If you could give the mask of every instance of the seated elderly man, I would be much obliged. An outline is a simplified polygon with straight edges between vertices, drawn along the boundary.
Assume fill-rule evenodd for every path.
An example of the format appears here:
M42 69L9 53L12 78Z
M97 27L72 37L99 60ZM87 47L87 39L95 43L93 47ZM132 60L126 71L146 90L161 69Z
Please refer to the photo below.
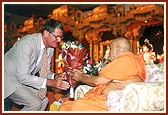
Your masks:
M142 58L135 55L130 51L130 45L129 41L125 38L124 37L120 37L115 39L114 39L110 45L110 50L111 48L110 54L111 62L104 66L97 77L92 75L85 74L80 71L75 69L71 70L70 74L76 81L80 81L87 84L91 86L95 86L95 87L88 91L85 95L85 97L74 101L65 101L59 109L59 111L107 111L107 106L106 108L105 103L108 93L113 90L118 90L122 89L127 85L130 83L135 82L142 82L145 80L146 74L145 68L145 64Z

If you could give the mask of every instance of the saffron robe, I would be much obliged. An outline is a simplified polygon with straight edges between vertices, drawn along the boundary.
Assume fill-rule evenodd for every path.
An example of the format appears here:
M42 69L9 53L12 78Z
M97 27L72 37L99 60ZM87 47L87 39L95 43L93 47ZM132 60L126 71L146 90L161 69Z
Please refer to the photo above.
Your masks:
M104 67L99 73L100 76L112 80L112 82L116 80L119 81L129 81L128 83L130 83L132 78L133 79L137 77L137 76L143 80L141 81L144 81L146 77L146 73L144 60L141 57L137 56L130 52L127 52L120 55L115 59ZM103 84L98 86L97 86L88 91L85 95L85 97L74 101L67 101L62 104L62 106L60 106L59 111L107 111L107 106L106 108L105 103L107 96L107 94L102 94L102 92L105 88L107 84ZM127 85L127 83L126 83L123 85Z

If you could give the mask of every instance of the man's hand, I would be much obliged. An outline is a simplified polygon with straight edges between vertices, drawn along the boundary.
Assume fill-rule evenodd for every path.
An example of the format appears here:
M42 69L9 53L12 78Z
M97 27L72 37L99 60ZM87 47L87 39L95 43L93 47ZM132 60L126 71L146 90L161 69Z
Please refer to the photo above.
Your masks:
M53 87L56 88L63 90L67 90L70 86L68 82L66 80L65 82L63 78L57 78L55 79L48 79L47 82L47 86Z

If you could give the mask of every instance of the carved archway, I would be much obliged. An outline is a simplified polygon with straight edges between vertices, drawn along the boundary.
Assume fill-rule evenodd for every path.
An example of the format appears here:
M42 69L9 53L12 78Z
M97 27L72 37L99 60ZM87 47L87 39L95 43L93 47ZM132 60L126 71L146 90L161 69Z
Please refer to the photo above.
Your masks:
M143 21L137 21L137 20L133 22L127 26L127 32L125 33L125 37L127 37L130 41L132 49L132 52L136 54L137 53L139 49L138 50L137 46L139 43L140 37L143 36L144 28L152 26L163 25L163 21L162 21L158 19L152 18L147 19L149 20Z

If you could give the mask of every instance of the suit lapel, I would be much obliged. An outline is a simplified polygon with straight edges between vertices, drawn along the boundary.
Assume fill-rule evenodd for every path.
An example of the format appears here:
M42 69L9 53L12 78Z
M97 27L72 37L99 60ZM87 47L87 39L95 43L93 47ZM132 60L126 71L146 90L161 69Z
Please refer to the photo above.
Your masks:
M37 37L36 44L37 46L35 52L36 50L35 56L35 60L36 62L35 62L37 65L37 60L38 60L40 54L41 46L42 35L40 33ZM33 74L34 74L38 72L40 68L40 64L38 64L33 72Z

